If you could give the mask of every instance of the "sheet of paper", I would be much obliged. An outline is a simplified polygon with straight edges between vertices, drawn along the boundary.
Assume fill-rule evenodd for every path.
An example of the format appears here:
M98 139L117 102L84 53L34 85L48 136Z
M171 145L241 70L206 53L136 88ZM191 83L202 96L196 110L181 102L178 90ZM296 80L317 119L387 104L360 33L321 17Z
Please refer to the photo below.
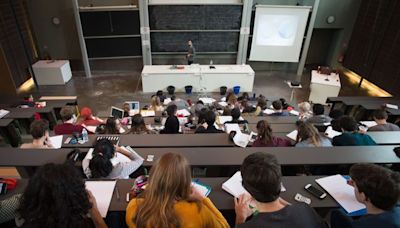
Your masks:
M326 129L325 134L327 137L332 139L333 138L336 136L340 135L343 133L341 132L340 132L333 130L331 126L330 126Z
M129 114L127 115L132 116L133 116L140 113L140 110L134 109L136 110L131 109L133 110L129 110Z
M393 104L386 104L386 107L392 109L398 109L398 106Z
M49 137L50 142L56 150L57 149L58 149L62 147L62 143L63 137L64 136L61 135L57 136Z
M225 130L228 134L232 131L235 131L240 133L241 131L239 124L225 124Z
M237 171L231 178L222 184L222 189L226 191L232 195L237 198L241 195L244 194L249 194L244 188L242 185L242 181L241 172L239 171ZM281 191L284 192L286 191L286 188L281 183Z
M120 135L121 134L124 134L126 132L124 128L121 127L119 130Z
M295 110L291 110L289 113L293 115L299 116L299 112Z
M217 118L217 122L221 124L223 124L228 121L231 121L232 120L232 116L218 116Z
M116 181L87 181L85 182L86 188L87 190L91 191L96 200L99 211L102 217L105 218L107 214L109 208L113 193L116 183Z
M38 99L40 100L73 100L77 99L77 96L43 96Z
M211 187L207 186L197 182L192 182L192 186L197 190L199 190L197 191L203 195L203 196L208 197L208 195L209 195L211 191Z
M271 114L275 113L275 111L271 109L265 109L263 112L263 113L268 115Z
M200 100L205 104L211 104L216 101L215 99L211 98L199 98L199 100Z
M167 105L172 101L171 98L168 98L164 99L164 100L163 104L166 105Z
M142 110L141 113L142 116L145 117L150 117L155 116L155 111L149 110Z
M97 126L85 126L87 125L83 126L90 132L95 133Z
M365 208L365 205L358 202L355 197L354 189L352 186L348 185L346 180L343 176L339 175L334 175L314 180L324 189L349 213L360 210Z
M296 141L298 132L298 130L295 130L286 135L287 137L295 141Z
M360 121L360 123L364 125L368 128L370 128L377 125L378 124L374 121Z
M223 102L218 102L218 104L222 106L223 107L224 107L228 105L227 102L221 101Z
M244 134L239 131L240 132L237 132L233 139L233 140L236 145L241 147L244 148L247 146L250 140L248 139L250 139L250 135L246 134Z
M190 112L189 111L185 109L180 109L182 110L177 110L177 115L180 116L186 116L184 117L190 116Z
M2 118L8 114L9 112L9 111L4 109L0 109L0 118Z

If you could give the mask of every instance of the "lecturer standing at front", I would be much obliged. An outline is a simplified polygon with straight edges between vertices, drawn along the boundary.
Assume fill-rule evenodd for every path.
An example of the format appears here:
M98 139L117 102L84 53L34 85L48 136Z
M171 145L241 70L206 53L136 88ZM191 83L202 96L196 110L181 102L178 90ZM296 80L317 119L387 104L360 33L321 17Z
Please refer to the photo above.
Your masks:
M186 57L188 62L188 65L190 65L194 62L194 58L195 54L196 53L195 48L193 44L192 40L188 40L188 52Z

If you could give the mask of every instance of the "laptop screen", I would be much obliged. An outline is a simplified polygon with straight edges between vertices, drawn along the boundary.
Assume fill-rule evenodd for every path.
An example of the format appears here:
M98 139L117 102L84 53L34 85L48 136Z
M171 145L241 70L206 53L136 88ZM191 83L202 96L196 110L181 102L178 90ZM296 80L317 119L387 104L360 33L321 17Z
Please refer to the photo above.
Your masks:
M140 105L139 101L126 101L125 103L129 104L131 110L140 110Z
M115 117L116 118L122 119L124 116L124 111L121 109L115 107L111 107L111 116Z

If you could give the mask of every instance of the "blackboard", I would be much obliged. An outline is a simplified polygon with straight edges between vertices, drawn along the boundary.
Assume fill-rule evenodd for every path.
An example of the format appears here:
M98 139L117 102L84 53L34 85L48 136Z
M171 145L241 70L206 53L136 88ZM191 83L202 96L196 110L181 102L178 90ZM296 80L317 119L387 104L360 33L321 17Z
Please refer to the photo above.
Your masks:
M240 5L166 5L158 5L154 6L149 7L150 26L151 30L239 30L241 26L242 6Z
M103 57L126 56L142 56L141 43L141 37L132 37L130 38L118 38L96 39L87 39L85 40L89 58L98 57Z
M84 36L97 36L120 35L135 35L140 34L140 24L139 11L111 11L103 12L81 12L80 14L82 27Z
M188 48L187 46L187 42L190 38L193 42L197 52L237 52L238 48L239 36L239 32L171 32L156 32L151 34L151 44L152 52L186 52Z

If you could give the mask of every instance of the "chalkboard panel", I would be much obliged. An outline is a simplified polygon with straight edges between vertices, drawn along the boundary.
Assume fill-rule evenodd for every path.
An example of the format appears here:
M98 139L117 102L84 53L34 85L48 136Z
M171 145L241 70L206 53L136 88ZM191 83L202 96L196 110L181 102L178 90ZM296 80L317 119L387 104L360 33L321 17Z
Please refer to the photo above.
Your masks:
M141 37L134 37L132 38L118 38L96 39L85 39L89 58L98 57L105 57L128 56L142 56L141 45Z
M133 35L140 34L140 26L139 11L111 11L109 12L81 12L80 14L83 32L85 36L96 36L119 35Z
M240 5L189 5L191 6L183 5L157 5L149 7L150 27L153 30L227 30L240 29L241 24L242 6Z
M151 33L151 46L153 52L186 52L188 48L187 46L187 42L190 38L193 42L197 52L237 52L239 39L239 32L215 32L211 33L207 32L191 32L171 33L164 32L156 33Z

